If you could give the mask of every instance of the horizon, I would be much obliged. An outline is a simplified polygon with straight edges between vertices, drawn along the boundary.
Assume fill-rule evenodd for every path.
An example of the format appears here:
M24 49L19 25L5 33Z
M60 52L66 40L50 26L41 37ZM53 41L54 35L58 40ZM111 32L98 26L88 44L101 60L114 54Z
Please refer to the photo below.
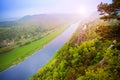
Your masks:
M74 15L75 17L75 15L80 17L84 17L80 15L77 13L72 14L74 13L42 13L40 14L36 14L28 15L30 14L17 17L13 17L3 18L0 19L0 22L13 21L15 21L23 18L26 17L38 16L43 15ZM91 15L97 12L92 12L94 13L90 14ZM88 15L87 17L89 17Z
M19 18L27 15L31 15L46 14L79 14L81 16L86 16L90 15L94 12L97 12L97 5L101 3L99 2L105 2L110 3L113 1L111 0L96 0L98 1L94 0L90 1L84 0L65 0L67 1L61 0L56 1L54 0L50 0L52 1L46 0L47 1L42 0L38 1L40 0L30 0L32 1L25 0L27 1L21 0L22 1L14 0L2 0L0 4L0 13L1 11L0 16L2 21L2 19L13 18Z

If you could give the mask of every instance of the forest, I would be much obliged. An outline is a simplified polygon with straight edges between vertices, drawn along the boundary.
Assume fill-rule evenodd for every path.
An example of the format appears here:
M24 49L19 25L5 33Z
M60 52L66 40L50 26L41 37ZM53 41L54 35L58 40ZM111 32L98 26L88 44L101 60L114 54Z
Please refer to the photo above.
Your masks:
M100 3L98 6L98 12L99 12L101 16L100 19L97 19L93 21L89 21L85 20L81 22L78 29L77 30L68 42L57 52L56 53L53 58L36 73L29 79L32 80L120 80L120 12L119 14L120 8L120 1L118 0L112 0L114 1L110 4L106 3Z

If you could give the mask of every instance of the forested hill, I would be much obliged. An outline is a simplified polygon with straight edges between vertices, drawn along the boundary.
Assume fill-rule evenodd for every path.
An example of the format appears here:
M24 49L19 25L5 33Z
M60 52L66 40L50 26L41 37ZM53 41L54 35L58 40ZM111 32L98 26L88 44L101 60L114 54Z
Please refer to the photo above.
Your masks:
M118 0L113 0L113 3L110 4L102 3L99 5L98 6L98 10L102 16L101 15L100 19L90 22L84 21L86 22L81 22L79 27L70 40L56 53L54 57L31 78L29 79L34 80L120 80L120 18L119 14L120 8L120 1Z
M88 23L79 23L81 24L76 32L72 37L69 42L66 43L56 54L51 61L50 61L35 74L31 79L36 80L75 80L119 80L120 78L120 52L119 45L120 47L120 42L112 41L105 40L99 36L98 35L97 33L98 25L104 24L107 25L107 21L106 23L103 21L98 20ZM116 44L114 45L112 47L112 44Z
M77 21L81 18L81 16L74 14L39 14L37 15L27 15L19 19L11 21L1 21L0 23L0 27L9 27L14 26L20 24L28 24L28 22L30 26L32 24L36 25L34 24L39 25L45 25L46 22L48 25L48 23L51 24L55 22L56 22L57 25L58 22L62 24L63 22L66 23L64 22L69 22L69 20L72 24L73 23Z

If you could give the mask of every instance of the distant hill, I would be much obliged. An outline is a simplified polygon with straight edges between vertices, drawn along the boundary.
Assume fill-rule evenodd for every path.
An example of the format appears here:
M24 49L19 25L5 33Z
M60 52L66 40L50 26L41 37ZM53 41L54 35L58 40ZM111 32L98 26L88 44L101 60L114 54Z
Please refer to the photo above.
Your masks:
M30 15L25 16L19 20L19 23L25 24L38 25L45 26L46 22L48 26L49 24L51 26L53 23L55 26L63 24L62 25L65 23L71 23L71 24L80 20L81 17L75 14L74 15L70 14L38 14L40 15L36 15L28 16Z
M25 24L34 25L39 25L43 26L46 24L44 23L50 24L54 23L58 24L62 24L67 22L71 22L72 23L77 21L81 19L81 17L75 14L41 14L37 15L27 15L18 20L12 21L6 21L0 22L0 27L9 27L15 25L20 24L24 25L22 24L27 25Z
M58 19L75 19L79 17L79 18L81 17L75 14L40 14L38 15L27 15L20 19L21 20L34 20L32 19L36 20L40 19L38 20L42 19L44 20L53 19L51 20Z
M37 34L40 34L52 31L59 28L59 29L65 26L69 26L69 25L79 21L81 18L81 17L77 15L65 14L40 14L38 15L27 15L23 17L18 20L12 21L8 21L0 22L0 36L3 36L1 37L0 38L0 42L3 42L3 40L12 39L14 39L16 41L20 40L22 36L26 36L30 35L34 36L35 34L37 37Z
M53 26L53 22L55 26L66 23L71 23L71 24L81 20L85 20L83 19L90 21L92 21L99 17L99 14L96 12L95 12L88 17L86 18L88 19L86 19L78 14L45 14L31 15L27 15L19 19L12 21L6 21L0 22L0 27L9 27L19 25L25 26L23 25L27 26L25 25L29 25L32 26L30 25L37 26L46 26L46 22L47 24L48 25Z

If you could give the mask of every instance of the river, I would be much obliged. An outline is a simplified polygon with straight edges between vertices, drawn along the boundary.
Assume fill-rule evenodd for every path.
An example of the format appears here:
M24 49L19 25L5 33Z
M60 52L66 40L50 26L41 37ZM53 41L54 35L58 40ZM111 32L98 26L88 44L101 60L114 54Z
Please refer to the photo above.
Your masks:
M77 28L79 24L80 23L75 23L77 24L73 24L66 30L60 35L53 40L41 49L38 51L37 51L32 55L26 59L22 62L14 66L7 69L2 72L0 72L0 80L28 80L30 76L31 77L33 75L44 65L52 58L56 51L60 49L65 43L66 42L68 41Z

